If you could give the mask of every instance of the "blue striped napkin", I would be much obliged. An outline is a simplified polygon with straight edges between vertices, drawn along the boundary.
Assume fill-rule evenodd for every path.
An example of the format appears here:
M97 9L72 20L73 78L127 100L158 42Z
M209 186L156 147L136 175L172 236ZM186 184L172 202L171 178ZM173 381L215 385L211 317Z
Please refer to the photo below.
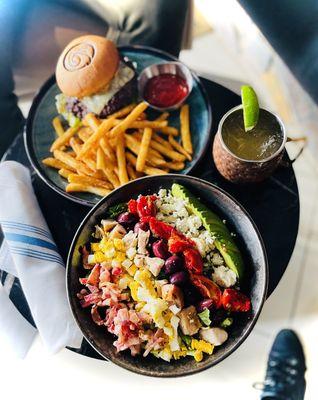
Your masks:
M66 346L78 348L82 341L82 336L71 314L67 299L65 283L65 271L64 264L41 212L32 188L29 170L20 164L12 161L7 161L0 164L0 222L4 237L4 244L0 256L1 269L19 278L21 285L39 334L49 352L54 353ZM5 324L2 319L0 310L0 335L7 337L11 334L10 341L16 344L21 354L21 343L17 343L21 339L21 320L12 310L12 306L4 298L3 289L0 293L0 308L7 319ZM29 327L25 329L25 344L30 346L32 342L31 337L32 332ZM20 327L16 332L16 341L12 339L14 322ZM8 315L12 316L10 322L8 329Z

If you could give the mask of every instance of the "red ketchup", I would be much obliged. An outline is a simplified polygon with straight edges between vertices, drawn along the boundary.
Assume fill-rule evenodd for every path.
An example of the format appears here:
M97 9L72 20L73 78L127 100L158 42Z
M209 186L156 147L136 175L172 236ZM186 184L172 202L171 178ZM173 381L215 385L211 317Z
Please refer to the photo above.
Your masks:
M162 108L169 107L173 106L183 100L188 94L189 90L187 83L184 79L177 75L171 74L163 74L156 76L152 77L147 83L145 87L144 93L144 97L149 104Z

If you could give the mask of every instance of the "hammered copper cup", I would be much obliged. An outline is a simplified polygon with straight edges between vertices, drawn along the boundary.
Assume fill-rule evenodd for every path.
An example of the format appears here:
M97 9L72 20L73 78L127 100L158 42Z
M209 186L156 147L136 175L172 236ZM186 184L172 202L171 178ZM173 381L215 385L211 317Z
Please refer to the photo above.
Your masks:
M228 149L223 140L222 135L222 130L224 122L228 116L237 110L242 109L242 104L233 108L226 113L221 120L218 127L218 130L215 136L213 146L213 156L216 168L224 178L234 183L255 183L260 182L269 177L282 161L287 138L285 128L279 117L272 113L281 127L282 135L282 143L278 150L270 156L262 160L248 160L238 157Z

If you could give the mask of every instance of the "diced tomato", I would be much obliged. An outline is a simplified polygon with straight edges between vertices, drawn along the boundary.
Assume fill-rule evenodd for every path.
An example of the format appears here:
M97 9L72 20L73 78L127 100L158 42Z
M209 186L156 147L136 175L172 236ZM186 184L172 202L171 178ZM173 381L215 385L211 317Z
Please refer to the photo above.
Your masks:
M137 200L137 211L140 218L146 218L157 215L156 214L156 207L155 203L156 197L154 196L139 196Z
M213 300L213 305L218 309L221 305L221 299L222 293L219 287L210 279L202 275L199 275L190 273L190 279L192 283L198 290L203 297L206 298Z
M129 199L128 206L128 210L129 212L134 214L138 214L137 209L137 201L133 199L131 199L130 201Z
M197 274L202 274L203 270L203 261L199 251L193 248L187 248L183 250L183 251L185 266L188 271Z
M172 253L176 253L183 252L184 250L195 246L193 242L182 234L181 234L175 230L174 230L168 242L169 251Z
M225 289L222 295L221 303L224 308L225 309L232 312L246 312L250 310L251 308L251 303L249 298L245 295L237 290L233 289Z
M92 270L87 278L86 284L93 285L93 286L97 286L99 282L100 271L101 267L100 264L96 264Z
M175 229L171 226L163 222L158 220L154 217L150 217L148 221L151 232L157 237L162 238L168 240L174 230Z

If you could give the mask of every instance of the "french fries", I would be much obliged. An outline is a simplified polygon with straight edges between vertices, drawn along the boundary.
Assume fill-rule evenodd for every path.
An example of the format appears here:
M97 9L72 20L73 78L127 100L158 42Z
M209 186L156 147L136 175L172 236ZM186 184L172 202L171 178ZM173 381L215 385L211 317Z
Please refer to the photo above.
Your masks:
M167 127L168 121L164 120L165 121L156 121L142 120L138 120L133 122L129 125L129 129L143 129L147 127L150 128L157 130L163 129L163 128ZM117 124L117 126L123 122L123 120L121 120L115 119L114 121L115 127Z
M64 129L61 122L60 118L57 116L52 120L52 124L56 133L58 137L63 135L64 133Z
M120 133L124 133L130 126L138 117L141 114L145 111L148 106L145 102L141 102L143 103L138 104L119 124L112 129L111 133L113 137L120 134Z
M193 150L190 131L189 110L189 105L184 105L181 107L180 116L181 137L183 147L186 151L188 153L192 156Z
M50 149L50 152L54 152L54 150L56 150L62 147L68 143L72 136L74 136L77 130L77 128L71 127L60 136L58 136L56 140L53 143Z
M77 183L86 185L91 186L102 187L108 189L113 189L113 187L109 182L99 179L92 177L74 174L69 174L67 178L70 183Z
M73 171L76 171L76 169L71 167L67 164L62 161L52 157L49 157L42 160L43 164L44 164L47 166L57 169L69 169Z
M136 170L140 172L143 172L145 165L151 140L152 133L152 129L151 129L147 127L147 128L144 129L144 134L143 132L142 140L140 146L140 150L137 157L136 166Z
M88 192L103 197L107 195L112 191L104 188L87 185L83 184L75 183L69 183L66 187L66 192Z
M99 141L112 127L114 123L114 118L111 118L104 120L97 128L93 135L89 137L87 141L83 145L81 150L77 156L77 159L79 159L89 152L92 148L96 147Z
M165 112L152 121L146 111L148 106L143 102L137 105L132 103L102 120L92 113L87 114L79 125L64 130L61 120L57 116L53 119L52 124L57 136L50 148L51 156L41 160L45 166L56 169L61 177L67 180L66 191L70 193L75 192L88 192L100 196L106 196L114 188L145 175L162 175L172 171L182 171L187 161L191 161L193 151L189 124L190 112L188 106L182 106L180 113L180 120L181 142L175 139L179 134L179 130L169 125L169 113Z
M192 160L192 158L190 154L171 136L169 136L169 142L173 148L182 154L190 161Z
M129 180L126 164L125 147L125 139L124 132L119 132L118 135L116 151L117 160L118 168L118 175L120 183L120 184L124 184L128 182Z

